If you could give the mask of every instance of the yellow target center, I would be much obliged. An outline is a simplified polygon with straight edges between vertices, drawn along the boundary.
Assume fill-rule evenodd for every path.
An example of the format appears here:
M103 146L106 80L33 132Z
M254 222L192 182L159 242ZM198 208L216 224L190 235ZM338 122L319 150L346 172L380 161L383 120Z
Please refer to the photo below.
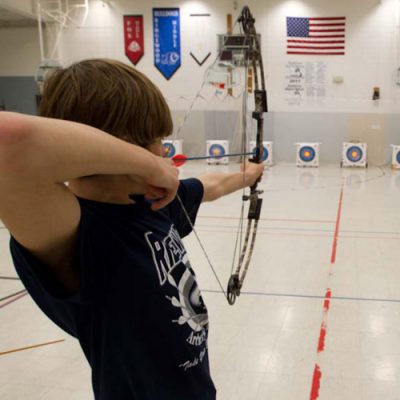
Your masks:
M311 153L308 151L307 151L304 153L306 157L310 157Z
M358 153L355 151L352 152L352 157L355 158L358 156Z

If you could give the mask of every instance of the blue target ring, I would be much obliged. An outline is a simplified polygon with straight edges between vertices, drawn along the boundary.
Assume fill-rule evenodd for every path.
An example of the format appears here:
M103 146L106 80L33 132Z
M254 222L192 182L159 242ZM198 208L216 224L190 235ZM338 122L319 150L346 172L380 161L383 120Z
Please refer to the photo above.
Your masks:
M397 163L399 163L400 165L400 151L398 151L396 155L396 159Z
M349 147L346 153L346 155L349 161L354 162L358 162L362 159L363 155L363 152L361 148L356 146L353 146Z
M315 149L309 146L305 146L300 149L299 154L300 159L305 162L310 162L314 160L316 155Z
M263 150L261 159L262 161L266 161L268 159L269 155L268 149L264 146L263 145ZM252 151L252 153L255 157L257 150L257 149L255 146Z
M163 143L164 156L170 158L174 156L176 152L175 146L171 143Z
M210 146L209 151L209 155L217 158L221 158L224 157L225 153L225 150L223 146L219 144L214 144Z

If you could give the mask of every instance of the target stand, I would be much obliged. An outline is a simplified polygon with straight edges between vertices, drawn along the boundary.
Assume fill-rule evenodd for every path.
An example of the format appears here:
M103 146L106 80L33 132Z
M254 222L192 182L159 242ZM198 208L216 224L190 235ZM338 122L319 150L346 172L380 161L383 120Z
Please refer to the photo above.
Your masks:
M362 143L345 142L343 145L341 167L357 167L364 168L368 167L367 158L367 143Z
M273 163L273 142L269 141L263 141L263 146L262 161L264 165L271 166ZM256 148L256 141L250 141L248 151L255 154Z
M182 154L183 152L183 140L163 140L162 143L163 147L163 151L164 157L169 158L171 158L178 154Z
M225 165L229 163L229 158L224 156L225 154L229 154L229 141L223 140L207 140L206 143L206 156L211 158L207 158L207 164L223 164Z
M392 149L392 164L391 162L392 169L400 169L400 145L393 145L393 144L391 145Z
M296 161L297 167L319 167L319 147L320 143L296 143L296 150L297 156Z

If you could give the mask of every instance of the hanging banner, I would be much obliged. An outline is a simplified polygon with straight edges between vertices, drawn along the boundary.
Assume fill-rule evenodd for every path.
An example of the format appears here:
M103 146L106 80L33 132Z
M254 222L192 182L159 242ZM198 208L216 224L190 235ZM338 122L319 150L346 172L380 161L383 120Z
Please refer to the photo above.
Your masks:
M203 65L205 61L209 58L211 54L210 50L211 46L211 41L210 34L211 30L210 21L210 14L190 14L190 24L189 24L191 36L190 45L191 50L190 53L191 56L196 62L199 66Z
M124 31L125 49L125 53L129 60L135 65L138 63L144 54L144 39L143 16L141 15L124 15Z
M153 8L153 20L154 52L154 65L163 75L168 81L174 73L178 70L181 65L180 32L180 17L179 8Z

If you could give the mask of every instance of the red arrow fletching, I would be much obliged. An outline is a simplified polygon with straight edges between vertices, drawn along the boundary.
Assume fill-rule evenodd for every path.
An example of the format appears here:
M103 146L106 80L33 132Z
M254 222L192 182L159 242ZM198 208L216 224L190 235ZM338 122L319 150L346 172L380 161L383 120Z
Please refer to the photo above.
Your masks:
M172 161L173 161L176 167L182 166L186 161L188 157L183 154L178 154L172 157Z

